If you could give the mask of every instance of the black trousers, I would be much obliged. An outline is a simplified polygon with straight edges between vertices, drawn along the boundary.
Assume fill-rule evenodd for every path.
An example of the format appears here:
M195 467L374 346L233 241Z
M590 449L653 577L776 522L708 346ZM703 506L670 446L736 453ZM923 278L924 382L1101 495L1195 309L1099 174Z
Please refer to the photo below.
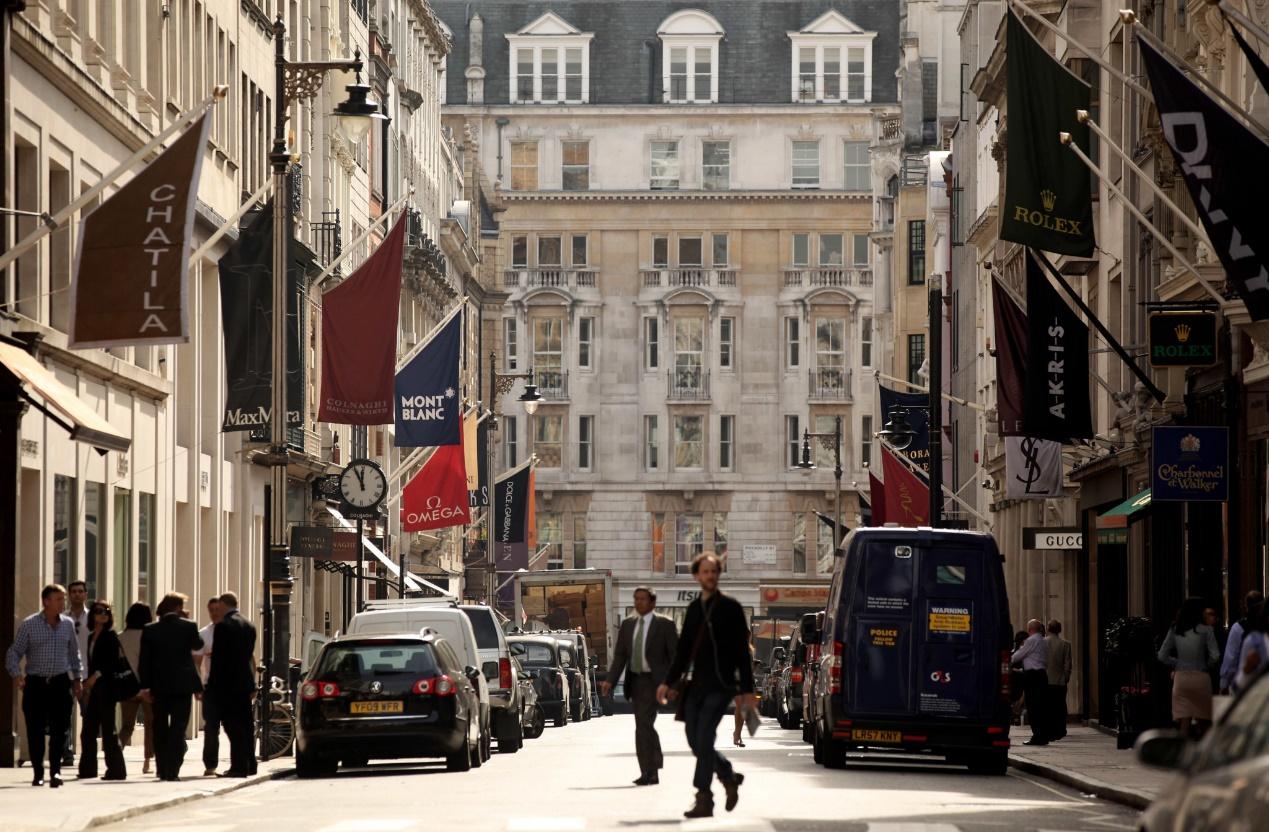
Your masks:
M229 740L231 761L230 770L235 773L244 774L252 774L256 772L257 763L254 753L254 715L252 697L248 694L217 694L222 723Z
M153 705L155 741L156 773L160 779L174 780L178 777L187 748L185 736L188 726L192 708L192 694L181 694L179 695L155 695Z
M93 688L82 710L82 720L79 767L78 772L80 777L85 779L98 777L97 736L101 736L107 776L113 778L126 777L126 766L117 732L116 719L116 703L100 680Z
M42 778L44 771L44 736L48 733L49 769L51 774L60 774L73 702L71 680L65 674L48 678L27 676L22 700L22 709L26 725L29 754L34 774Z
M1049 731L1049 740L1060 739L1066 736L1068 715L1067 702L1067 685L1050 685L1048 687L1051 721Z
M731 763L716 750L714 746L718 727L733 697L726 691L691 683L684 694L687 698L684 708L685 729L689 745L696 759L693 783L698 792L710 793L713 776L717 775L720 781L725 783L735 778Z
M218 698L214 692L209 689L204 692L202 703L204 725L203 730L203 739L202 758L205 770L215 770L219 764L219 737L221 728L224 723L222 709Z
M635 674L627 672L625 680L625 692L633 704L635 721L635 747L641 773L646 776L656 774L663 766L663 757L659 736L654 726L658 708L656 697L657 684L650 673Z
M1041 670L1024 670L1024 680L1025 703L1034 742L1048 742L1052 721L1047 671Z

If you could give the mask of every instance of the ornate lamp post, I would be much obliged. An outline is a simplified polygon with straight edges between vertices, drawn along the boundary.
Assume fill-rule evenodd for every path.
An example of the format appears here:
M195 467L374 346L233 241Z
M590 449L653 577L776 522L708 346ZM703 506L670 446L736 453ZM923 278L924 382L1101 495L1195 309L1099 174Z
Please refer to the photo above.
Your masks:
M843 473L842 462L842 420L840 415L835 417L834 431L830 432L810 432L809 429L804 430L801 459L796 467L808 473L817 467L812 459L810 439L817 439L825 449L831 448L834 452L835 465L834 472L836 491L834 511L834 533L833 548L835 555L842 536L841 509L841 486Z
M524 379L526 383L520 399L529 417L535 414L542 399L535 381L535 375L532 369L522 373L502 373L497 370L497 354L491 350L489 362L490 398L489 430L491 434L497 431L500 397L510 392L516 380ZM496 454L492 440L487 445L488 480L490 488L490 503L487 514L486 569L487 573L485 579L486 601L491 607L495 606L495 595L498 589L494 548L495 538L494 471L494 461Z

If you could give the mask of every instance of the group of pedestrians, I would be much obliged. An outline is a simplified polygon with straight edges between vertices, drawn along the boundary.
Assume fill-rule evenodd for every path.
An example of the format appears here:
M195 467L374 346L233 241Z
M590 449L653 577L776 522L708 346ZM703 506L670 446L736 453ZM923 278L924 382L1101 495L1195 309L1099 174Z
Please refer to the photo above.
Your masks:
M1024 702L1032 735L1023 745L1042 746L1064 738L1067 733L1067 691L1073 667L1071 643L1061 636L1062 623L1055 619L1049 621L1047 627L1038 618L1028 621L1025 638L1021 638L1011 657L1011 666L1021 668Z
M128 777L122 748L130 745L140 710L145 726L144 773L149 773L152 758L160 780L177 781L187 749L186 736L194 697L202 698L206 720L204 739L205 775L217 774L219 729L223 725L231 746L231 767L221 776L244 777L254 773L253 722L255 627L239 613L237 596L229 591L210 600L208 607L213 622L201 631L189 618L187 595L173 592L164 596L153 613L148 605L136 602L128 609L123 632L115 633L114 608L104 598L86 604L87 586L78 580L67 588L51 583L41 591L41 610L23 620L6 654L5 668L21 692L33 786L45 784L45 734L48 738L48 784L54 788L62 786L61 768L73 765L73 744L67 741L76 700L79 704L80 730L79 779L121 780ZM98 770L97 737L101 737L105 774Z

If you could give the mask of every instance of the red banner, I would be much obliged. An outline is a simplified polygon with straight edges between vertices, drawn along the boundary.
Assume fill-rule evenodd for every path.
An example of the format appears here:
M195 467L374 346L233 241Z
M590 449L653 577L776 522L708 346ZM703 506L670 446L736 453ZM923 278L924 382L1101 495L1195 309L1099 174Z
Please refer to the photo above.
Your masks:
M405 226L404 213L382 244L349 278L323 295L321 392L318 420L327 423L357 425L392 424L397 342Z
M871 470L869 474L871 521L872 526L882 526L886 521L885 490L883 483Z
M466 524L469 520L467 483L462 445L439 446L419 473L403 488L401 514L402 530L409 532L430 530Z
M886 521L909 527L924 525L928 524L929 496L929 487L886 448L882 448L883 468L885 479L884 515Z

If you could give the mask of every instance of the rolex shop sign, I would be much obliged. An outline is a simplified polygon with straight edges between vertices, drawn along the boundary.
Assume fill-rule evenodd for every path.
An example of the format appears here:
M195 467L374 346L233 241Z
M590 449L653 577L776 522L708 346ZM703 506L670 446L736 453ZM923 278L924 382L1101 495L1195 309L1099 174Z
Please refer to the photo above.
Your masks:
M1223 427L1168 426L1153 428L1151 468L1152 472L1152 501L1224 501L1228 499L1229 463L1228 458L1228 429Z
M1163 367L1211 366L1217 363L1216 341L1217 335L1216 315L1211 312L1156 312L1151 314L1149 320L1149 355L1151 367Z

